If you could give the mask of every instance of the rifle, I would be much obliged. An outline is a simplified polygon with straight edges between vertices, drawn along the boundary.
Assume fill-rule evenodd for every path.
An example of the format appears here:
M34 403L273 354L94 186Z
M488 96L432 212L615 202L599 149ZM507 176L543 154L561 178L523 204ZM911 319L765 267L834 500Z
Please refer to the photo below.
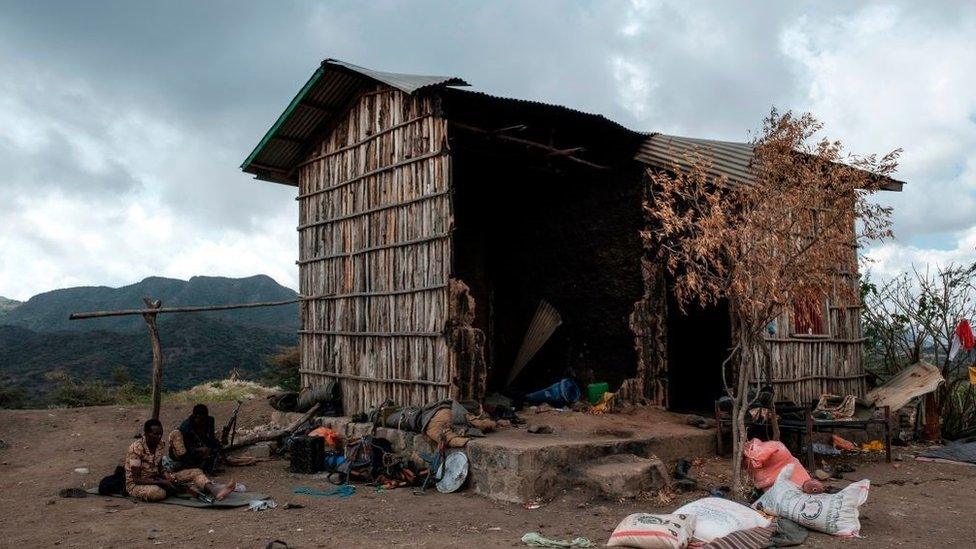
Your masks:
M237 405L232 415L225 426L222 429L221 439L220 441L222 446L226 446L233 443L236 433L236 423L239 411L243 403L243 400L238 400Z
M216 500L213 496L199 490L190 482L184 483L174 483L179 487L193 497L208 504L214 504Z

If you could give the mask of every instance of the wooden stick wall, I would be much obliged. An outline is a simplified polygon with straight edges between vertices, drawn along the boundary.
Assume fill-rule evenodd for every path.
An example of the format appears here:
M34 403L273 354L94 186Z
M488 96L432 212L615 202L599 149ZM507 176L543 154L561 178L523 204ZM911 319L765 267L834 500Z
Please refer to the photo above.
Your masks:
M858 275L856 269L852 272L837 274L833 295L826 297L823 304L824 314L825 334L811 336L793 333L793 324L788 311L783 314L775 321L775 335L766 339L770 342L772 378L777 399L789 399L801 404L816 400L824 393L863 396L866 390L866 375L863 368L863 338L860 319L860 304L857 291Z
M445 335L448 318L448 288L451 265L451 231L453 224L446 121L436 116L433 99L379 88L362 95L301 165L299 173L300 292L303 296L300 338L302 385L319 385L332 376L340 381L346 414L365 411L390 398L399 404L422 404L449 397L456 362Z

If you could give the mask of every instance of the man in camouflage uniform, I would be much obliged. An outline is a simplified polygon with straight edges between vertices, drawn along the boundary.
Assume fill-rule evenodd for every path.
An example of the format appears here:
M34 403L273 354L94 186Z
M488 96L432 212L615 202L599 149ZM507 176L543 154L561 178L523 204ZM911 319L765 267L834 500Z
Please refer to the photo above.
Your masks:
M144 423L144 436L130 445L127 451L124 462L126 490L130 495L148 502L155 502L163 500L168 496L182 491L176 484L192 484L195 489L212 495L218 500L223 499L235 489L235 483L231 482L222 488L218 487L199 469L186 469L173 473L165 470L162 466L162 459L165 454L165 446L162 424L156 419L150 419Z

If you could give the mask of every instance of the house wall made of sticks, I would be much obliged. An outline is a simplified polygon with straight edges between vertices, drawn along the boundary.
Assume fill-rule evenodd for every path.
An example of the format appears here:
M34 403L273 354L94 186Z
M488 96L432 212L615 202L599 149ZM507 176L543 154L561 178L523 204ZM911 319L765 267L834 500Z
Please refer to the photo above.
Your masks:
M302 296L300 341L302 385L311 387L336 378L340 384L346 413L364 412L390 398L399 404L421 405L451 396L457 360L446 335L450 307L451 233L453 225L449 155L446 146L448 122L437 114L437 97L425 95L409 95L386 86L364 91L311 151L299 168L299 244L300 292Z

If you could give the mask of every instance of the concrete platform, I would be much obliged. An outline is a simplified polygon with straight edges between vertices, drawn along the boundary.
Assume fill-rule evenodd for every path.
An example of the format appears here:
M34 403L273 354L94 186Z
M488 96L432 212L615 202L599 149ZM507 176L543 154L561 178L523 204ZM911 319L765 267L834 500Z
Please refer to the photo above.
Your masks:
M633 412L600 416L572 412L520 413L528 424L515 428L504 429L471 441L466 448L470 464L469 487L474 493L497 500L516 503L553 498L563 490L592 486L594 478L586 473L586 467L606 462L607 456L628 456L619 460L609 460L619 463L632 462L634 470L626 474L638 475L649 467L646 461L633 458L658 459L668 471L677 459L710 456L716 453L714 429L702 430L685 424L684 416L650 408L644 408ZM395 450L405 453L434 451L432 444L421 434L386 428L376 428L376 435L390 440ZM369 433L372 425L353 423L347 418L317 418L317 422L350 437ZM639 489L659 488L667 483L656 466ZM620 489L602 490L607 497L631 497L632 487L625 486ZM535 424L545 424L553 428L552 434L531 434L525 428ZM293 417L283 413L275 422L285 424Z

